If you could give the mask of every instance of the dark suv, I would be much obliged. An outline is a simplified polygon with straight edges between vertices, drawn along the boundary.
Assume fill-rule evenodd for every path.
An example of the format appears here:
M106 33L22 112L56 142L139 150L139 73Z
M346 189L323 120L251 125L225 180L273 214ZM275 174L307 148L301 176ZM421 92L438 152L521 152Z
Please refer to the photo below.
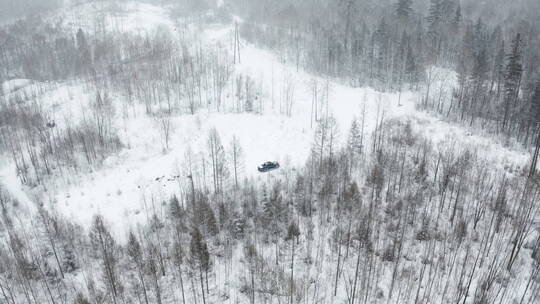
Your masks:
M267 172L273 170L278 169L280 166L278 162L265 162L260 166L258 167L258 171L261 172Z

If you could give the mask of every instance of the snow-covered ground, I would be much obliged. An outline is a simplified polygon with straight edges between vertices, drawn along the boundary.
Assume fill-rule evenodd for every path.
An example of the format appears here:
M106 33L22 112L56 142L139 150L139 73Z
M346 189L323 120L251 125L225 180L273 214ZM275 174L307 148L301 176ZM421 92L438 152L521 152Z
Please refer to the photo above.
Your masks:
M98 1L72 6L60 15L56 14L52 18L61 18L63 25L75 31L81 28L90 32L95 32L105 30L109 31L128 32L143 34L148 31L152 31L161 27L172 29L175 26L169 16L166 8L140 2L133 1L121 4L113 1Z
M3 94L5 95L16 92L16 91L26 87L31 84L32 84L32 80L26 79L12 79L1 84Z
M201 111L194 115L180 115L173 118L173 132L169 150L165 153L155 121L141 114L133 118L123 119L117 116L117 125L126 148L117 155L110 157L102 168L71 178L66 186L66 180L56 181L43 199L48 206L85 225L89 225L93 215L99 212L109 221L117 237L123 237L129 227L146 218L146 210L160 208L162 200L168 199L172 193L181 193L179 179L185 179L185 153L190 149L197 160L206 148L208 131L215 127L219 132L226 150L233 136L238 136L244 153L242 177L260 178L255 166L267 160L277 160L287 167L303 165L309 155L315 126L312 122L312 85L316 80L319 90L328 87L328 112L336 116L340 129L340 142L344 144L352 119L361 117L365 109L365 133L369 135L382 115L387 119L398 118L410 120L415 128L434 141L453 140L463 146L483 152L495 165L507 168L523 166L529 157L526 152L505 147L489 138L471 134L468 130L415 110L415 102L420 99L420 93L413 92L393 93L381 93L369 88L352 88L332 79L315 76L282 62L272 53L243 42L241 52L241 62L235 66L235 74L249 75L262 86L265 109L261 114L241 114ZM148 4L132 3L123 6L98 2L80 7L74 7L65 14L64 25L98 31L100 26L137 33L165 28L174 32L175 24L166 9ZM53 101L51 115L59 121L66 117L76 119L84 114L85 104L94 96L88 96L75 84L60 85L43 93L38 100ZM203 44L230 47L233 33L233 26L209 25L200 33ZM10 166L6 165L2 170L1 181L11 193L24 202L30 203ZM280 108L286 87L293 90L293 104L291 114L286 116ZM18 89L33 87L31 80L14 80L4 84L4 91L8 93ZM116 5L113 10L102 5ZM438 73L450 73L441 69Z
M15 167L10 164L5 163L0 161L0 193L4 194L3 191L7 192L19 205L19 210L22 210L22 214L17 214L23 217L32 213L36 211L36 205L31 197L25 192L23 187L21 187L20 182L16 174L13 173L16 171Z

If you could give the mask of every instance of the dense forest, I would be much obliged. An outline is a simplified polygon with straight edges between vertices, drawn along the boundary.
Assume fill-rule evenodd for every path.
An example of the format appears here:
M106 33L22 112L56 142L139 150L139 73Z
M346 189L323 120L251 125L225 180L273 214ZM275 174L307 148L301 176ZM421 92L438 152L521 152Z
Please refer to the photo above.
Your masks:
M111 17L129 13L121 1L0 1L0 64L0 169L10 164L24 195L3 184L5 170L0 170L0 304L194 303L538 303L540 297L540 179L536 164L540 151L540 5L539 1L376 0L185 0L142 1L167 9L175 27L170 31L160 27L151 32L122 30L126 25ZM176 188L166 195L142 194L141 220L119 231L105 209L93 215L88 226L61 212L61 203L54 193L60 187L70 187L98 171L110 169L113 157L136 149L138 135L127 136L133 122L150 120L159 140L146 144L165 155L176 154L174 139L193 130L180 128L178 123L203 113L262 116L271 109L281 117L293 119L297 92L292 81L284 76L278 97L274 98L274 74L271 93L265 92L262 77L241 68L248 44L272 53L281 63L319 78L306 85L313 87L307 160L265 175L252 176L243 165L247 156L238 137L226 141L216 126L199 135L203 148L175 155L182 168L173 179ZM394 96L397 103L407 102L401 96L415 96L414 109L501 142L501 149L522 149L528 156L525 165L496 160L484 146L452 138L432 139L423 132L430 120L414 117L392 118L380 107L376 113L363 109L350 124L342 124L330 110L331 81L354 88L372 87L379 96ZM213 26L233 29L223 45L206 43L203 29ZM90 26L75 13L88 5L97 7ZM64 96L82 110L59 113ZM370 130L368 120L376 121Z

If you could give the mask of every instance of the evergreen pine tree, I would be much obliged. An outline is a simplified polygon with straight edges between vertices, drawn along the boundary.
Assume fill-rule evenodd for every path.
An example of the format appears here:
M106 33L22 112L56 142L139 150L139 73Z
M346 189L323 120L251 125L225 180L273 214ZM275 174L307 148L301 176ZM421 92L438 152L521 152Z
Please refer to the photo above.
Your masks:
M219 233L219 229L215 214L212 208L208 205L206 207L206 220L207 230L210 235L213 236L217 235Z
M518 33L512 41L511 53L508 55L504 81L505 93L505 104L504 115L502 125L504 129L507 125L512 113L510 113L511 109L516 105L523 71L522 60L522 41L521 34Z
M485 48L482 48L480 52L475 56L475 63L472 76L475 81L479 84L483 82L486 78L489 70L487 59L487 52Z
M151 277L150 281L154 290L155 297L157 304L162 304L161 288L159 282L159 277L160 271L158 263L159 256L160 254L158 249L156 245L150 243L148 248L148 252L145 264L147 272Z
M233 216L232 223L232 234L234 238L238 240L243 239L245 233L246 225L246 221L244 217L239 213L235 212Z
M463 36L461 54L463 62L469 70L474 65L475 55L475 49L476 45L475 41L474 28L469 22L465 27Z
M300 232L298 227L294 222L290 224L289 225L287 229L287 234L285 238L286 241L293 241L291 240L297 241L299 236L300 236Z
M504 63L505 57L505 44L504 40L502 40L499 47L497 54L496 54L494 59L493 80L496 84L497 89L496 90L496 98L498 101L498 99L500 95L500 88L502 84L504 78L505 62Z
M148 297L146 290L146 287L144 275L144 268L145 262L143 259L142 248L134 233L130 231L128 238L128 242L126 248L126 252L132 264L135 265L140 285L142 288L143 294L145 301L145 303L149 304Z
M428 15L427 19L429 23L429 27L430 31L435 31L438 27L442 19L442 1L440 0L430 0L430 6Z
M197 205L196 212L194 216L194 222L197 227L204 228L202 232L209 234L213 236L219 233L219 228L217 220L214 212L211 206L207 197L202 195Z
M115 242L113 238L105 225L102 215L95 215L89 235L93 249L97 252L101 260L103 268L103 275L114 304L117 304L122 288L121 284L119 280L117 270L116 271L118 260L116 252L117 251Z
M387 57L389 50L390 36L389 32L388 25L385 18L383 17L374 33L377 44L377 52L375 55L375 65L376 71L375 77L383 84L386 80L386 69Z
M522 75L523 69L521 59L522 61L522 39L520 34L518 33L512 42L512 50L507 59L507 63L505 77L505 87L509 96L514 94Z
M460 26L462 19L461 5L458 2L456 9L454 17L452 21L453 26L456 28L457 28Z
M131 258L134 263L141 263L142 261L142 252L140 244L137 239L133 232L130 232L129 234L127 246L126 251L127 255Z
M205 240L199 229L195 227L191 235L190 250L191 258L195 260L191 262L195 262L201 267L205 270L209 269L210 264L208 248Z
M533 94L531 98L531 104L530 119L534 126L535 126L540 123L540 79L537 84Z
M290 303L293 303L294 289L293 291L294 285L294 267L295 247L295 243L297 243L299 239L300 231L297 225L293 222L288 226L287 233L285 240L291 242L291 265L290 292Z
M356 118L354 118L351 124L348 140L348 147L352 164L354 166L355 162L359 160L358 157L362 154L363 150L363 136L361 128Z
M454 0L442 0L440 6L440 13L442 18L445 22L452 21L453 17L456 17L454 16L453 16L455 4Z
M169 218L176 229L180 232L186 232L187 228L186 223L185 225L186 219L186 212L182 206L181 206L179 201L176 195L173 195L170 200L169 203Z
M182 248L182 245L179 240L176 240L173 245L173 249L172 254L173 263L175 266L180 267L183 265L184 261L184 252Z
M482 19L478 18L476 25L475 23L474 34L474 51L478 54L481 50L481 49L486 47L487 41L487 36L485 32L485 25Z
M396 4L396 12L397 16L403 18L407 18L411 16L413 12L412 7L412 0L398 0L398 2Z
M178 270L179 279L181 287L183 303L184 304L186 303L185 299L185 295L183 279L183 275L182 266L184 262L184 252L182 248L182 245L178 239L176 239L173 244L172 253L172 259L174 266L176 266L177 272Z
M164 223L163 223L157 215L158 214L153 214L151 218L150 219L149 225L151 229L152 232L157 233L155 232L159 233L159 231L165 227Z
M217 129L212 127L208 134L207 143L208 147L208 151L211 161L213 182L214 186L214 192L219 193L222 191L224 179L228 176L229 173L227 165L227 159L225 150L223 144L222 146L221 138Z
M281 194L281 188L280 184L275 184L270 194L269 198L263 205L263 212L262 221L265 228L265 232L272 236L276 238L282 233L283 229L283 223L286 222L287 214L287 210L283 203L283 198Z
M219 221L219 228L221 229L225 228L229 226L229 213L224 203L220 203L218 207Z
M91 304L90 302L83 293L79 292L78 292L74 300L74 304Z
M405 69L405 73L411 86L419 81L418 77L418 73L416 61L411 47L410 44L407 49L407 53Z
M207 288L206 289L208 292L208 273L210 269L210 257L207 245L201 233L197 227L194 227L191 235L190 248L190 255L192 267L194 268L194 271L198 271L201 286L201 290L203 297L203 304L205 304L206 300L203 274L205 275Z
M62 267L65 272L68 273L72 272L78 269L79 267L78 263L76 258L72 247L68 245L64 245L66 246L63 246Z
M78 50L79 50L80 62L82 66L83 67L91 63L91 59L90 48L85 34L82 29L79 28L76 34L76 38Z
M311 204L310 200L307 195L306 190L305 179L303 175L297 174L296 181L294 190L295 196L295 206L300 214L303 216L311 216Z
M175 220L180 218L183 214L183 211L181 207L178 199L176 195L174 193L169 202L169 209L170 217Z

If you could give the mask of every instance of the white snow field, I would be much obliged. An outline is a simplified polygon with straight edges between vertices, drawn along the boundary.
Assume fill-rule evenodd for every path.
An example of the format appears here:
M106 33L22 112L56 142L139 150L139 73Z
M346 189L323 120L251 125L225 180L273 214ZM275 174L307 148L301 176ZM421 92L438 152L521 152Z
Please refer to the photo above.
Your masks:
M226 150L234 135L238 138L244 152L242 178L262 178L255 168L261 163L270 160L279 160L284 168L302 165L307 159L310 152L315 124L312 120L312 85L316 80L320 96L324 94L324 88L328 86L328 106L319 103L320 110L333 114L339 124L341 144L345 141L351 121L356 117L360 121L365 110L365 134L370 135L380 117L410 120L415 128L434 141L454 140L462 146L483 152L495 166L516 169L525 165L529 157L528 152L508 148L490 138L475 135L459 126L445 122L415 109L415 102L422 97L416 92L381 93L369 88L353 88L342 84L338 81L312 75L280 61L278 56L242 41L241 63L237 63L230 81L234 81L234 75L250 75L262 89L265 108L260 114L241 114L201 110L194 115L178 115L172 119L173 133L168 151L164 153L160 134L155 121L141 113L123 119L117 110L116 122L122 140L126 147L117 155L109 157L104 166L80 175L54 181L41 199L45 204L88 227L94 214L100 213L109 221L117 237L124 238L128 229L141 220L146 220L146 210L160 208L161 202L175 193L184 193L178 180L187 178L184 168L186 150L192 150L195 160L206 146L208 130L217 128ZM115 4L114 10L98 2L74 7L61 16L65 24L75 29L95 30L102 25L114 30L141 33L167 29L174 33L176 26L166 9L149 4L131 3L122 6ZM29 80L13 80L3 84L5 93L9 94L17 90L24 89L38 96L37 100L50 110L52 121L77 121L84 115L86 104L95 96L84 92L82 86L75 83L40 84ZM202 44L209 47L230 47L234 29L232 25L207 25L200 34ZM22 185L16 185L15 171L5 163L0 181L9 185L7 189L22 197ZM285 114L284 95L292 92L293 102L289 115ZM436 73L455 81L453 72L437 68ZM22 201L30 202L23 195Z

